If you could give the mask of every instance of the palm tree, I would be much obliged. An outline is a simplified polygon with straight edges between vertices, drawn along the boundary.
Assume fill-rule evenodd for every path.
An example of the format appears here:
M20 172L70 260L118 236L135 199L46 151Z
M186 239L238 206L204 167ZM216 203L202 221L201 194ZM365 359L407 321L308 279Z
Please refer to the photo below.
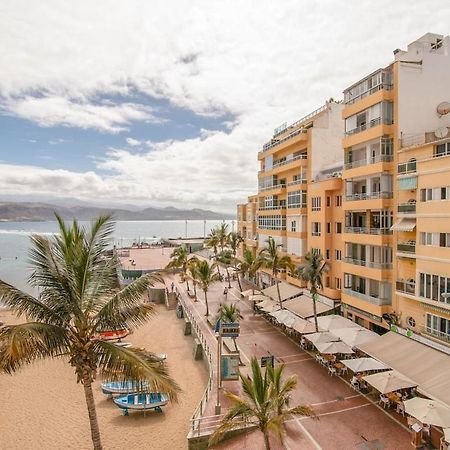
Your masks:
M220 276L219 273L215 272L215 263L211 265L205 260L201 260L197 266L197 280L202 289L204 293L206 308L206 312L205 316L209 316L209 307L208 303L207 292L210 286L214 283L220 280Z
M155 279L155 275L144 275L120 291L117 278L118 261L115 256L108 258L104 254L110 242L114 224L109 215L97 217L88 231L74 220L68 227L60 217L56 216L59 226L59 235L50 238L36 235L31 238L30 262L33 270L29 279L30 285L39 289L40 295L36 298L21 291L4 281L0 281L0 299L18 315L25 315L29 321L18 325L4 326L0 329L0 372L12 374L25 365L46 358L68 357L68 362L74 369L78 382L83 385L90 425L93 449L101 450L102 446L92 386L98 371L108 379L147 381L153 391L168 392L175 400L179 388L155 355L138 348L123 348L97 338L100 331L121 329L125 326L132 329L148 321L154 312L153 304L142 303L142 296Z
M228 432L237 428L245 427L250 422L255 423L264 436L265 449L270 450L270 432L275 433L281 440L284 434L283 423L294 416L314 416L314 412L310 406L304 406L288 407L292 392L298 383L295 374L283 382L281 378L284 366L272 370L267 367L263 375L256 358L251 359L252 377L240 373L240 377L243 393L242 397L230 392L224 393L231 400L232 405L221 421L220 427L215 431L210 440L210 445L214 445ZM275 385L274 374L275 370L279 385Z
M194 292L194 301L198 301L197 296L197 291L196 287L198 282L197 279L198 274L197 273L198 265L200 260L195 256L192 256L188 261L187 265L187 269L190 276L192 280Z
M260 266L260 261L256 258L254 256L251 250L247 249L244 252L242 261L239 261L235 268L235 272L237 273L239 285L242 291L239 275L243 277L248 273L250 279L254 278Z
M223 223L216 229L217 237L218 235L219 246L221 250L221 253L223 253L225 248L227 247L228 241L228 224L224 223Z
M189 286L187 274L189 254L185 246L177 246L173 251L170 256L171 260L165 269L172 269L176 268L181 270L183 274L184 281L186 282L187 291L189 291Z
M232 262L234 265L235 272L238 261L237 258L237 251L239 247L239 246L243 241L243 239L241 235L237 232L230 232L228 236L228 243L231 253L233 257ZM237 279L240 290L241 292L242 290L242 286L238 275Z
M243 317L239 309L236 305L236 303L229 304L223 303L225 304L220 304L217 316L216 321L220 321L224 323L236 323L243 319ZM236 343L236 338L234 337L232 338L236 351L238 350Z
M316 332L318 332L317 310L316 303L318 290L323 289L323 284L322 277L323 273L329 271L329 265L325 261L323 257L320 253L314 253L311 251L304 256L305 264L299 266L298 270L299 278L309 283L310 285L310 291L313 301L313 309Z
M280 308L283 309L281 296L279 287L279 283L278 274L280 270L287 269L293 271L294 269L291 257L287 255L283 256L279 255L278 247L275 241L272 237L269 237L268 241L267 239L268 246L260 250L257 258L259 267L268 269L272 271L272 275L275 280Z
M212 229L205 242L205 246L213 250L214 256L215 261L217 261L218 253L218 247L220 243L219 240L219 235L218 237L217 229ZM217 270L220 272L219 266L217 264Z

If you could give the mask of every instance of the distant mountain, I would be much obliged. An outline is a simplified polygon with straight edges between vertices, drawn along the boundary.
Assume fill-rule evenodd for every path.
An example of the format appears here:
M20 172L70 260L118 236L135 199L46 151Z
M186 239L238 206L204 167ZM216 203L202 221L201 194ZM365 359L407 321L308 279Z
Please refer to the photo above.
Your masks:
M54 220L54 213L55 211L65 219L69 219L76 218L80 220L89 220L100 214L112 213L116 220L201 220L205 219L212 220L233 219L234 216L224 213L219 213L208 210L198 209L185 210L172 207L162 208L149 207L141 210L134 210L111 208L106 208L80 205L67 207L68 206L54 205L45 203L25 202L0 202L0 221L45 221Z

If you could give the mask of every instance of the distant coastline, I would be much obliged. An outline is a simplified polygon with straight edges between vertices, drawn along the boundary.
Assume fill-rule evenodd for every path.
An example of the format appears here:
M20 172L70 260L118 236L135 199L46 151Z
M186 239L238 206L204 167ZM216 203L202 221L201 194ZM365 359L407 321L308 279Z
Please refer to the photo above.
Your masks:
M182 220L234 220L235 216L227 213L223 213L200 209L180 209L172 207L162 208L149 207L141 210L134 210L115 208L107 208L88 206L79 206L67 207L45 203L19 202L0 202L0 222L38 222L55 221L54 213L57 212L64 219L69 219L76 218L79 220L89 220L100 214L112 213L116 220L141 221Z

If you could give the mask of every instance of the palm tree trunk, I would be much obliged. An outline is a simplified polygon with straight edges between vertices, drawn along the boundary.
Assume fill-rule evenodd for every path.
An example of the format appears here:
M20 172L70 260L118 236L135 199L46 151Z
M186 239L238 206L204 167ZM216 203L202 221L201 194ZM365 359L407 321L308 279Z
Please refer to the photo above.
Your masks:
M240 291L241 293L242 291L242 287L240 279L239 273L237 273L237 279Z
M207 292L208 291L204 290L204 294L206 307L206 312L205 316L209 316L209 308L207 296Z
M214 252L215 256L215 260L217 264L216 263L217 267L217 270L220 276L221 274L218 260L217 259L217 250Z
M232 286L231 285L231 281L229 272L227 264L225 267L227 275L228 281L228 287L230 290Z
M188 277L186 272L185 271L184 275L186 283L187 289L188 292L190 288L189 289Z
M280 309L283 309L281 296L279 286L279 282L278 278L274 279L276 280L276 284L278 297L280 306Z
M317 293L315 289L313 288L311 288L311 293L313 301L313 310L316 333L317 332L319 331L318 325L317 312L316 299Z
M194 295L194 301L197 301L197 294L196 287L196 283L197 282L193 281Z
M264 438L265 448L266 450L270 450L270 445L269 436L267 431L265 431L264 434Z
M103 446L102 448L100 433L97 417L91 382L90 380L86 380L83 384L85 396L88 412L91 432L91 436L94 450L102 450Z

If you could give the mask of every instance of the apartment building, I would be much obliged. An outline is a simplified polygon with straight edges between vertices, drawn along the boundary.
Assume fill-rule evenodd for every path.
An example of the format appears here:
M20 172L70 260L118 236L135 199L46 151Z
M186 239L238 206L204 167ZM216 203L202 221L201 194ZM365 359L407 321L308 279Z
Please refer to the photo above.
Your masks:
M248 197L247 203L237 205L237 230L244 240L239 249L238 256L242 257L246 249L250 249L255 257L258 243L256 207L257 207L257 196L253 195Z
M408 160L404 146L415 136L425 136L425 132L445 126L445 116L437 112L438 105L446 100L445 95L450 78L449 38L429 33L407 46L407 51L396 50L394 60L391 64L372 73L352 85L344 91L344 103L343 118L345 122L345 135L343 139L344 163L343 177L345 185L343 207L345 214L344 240L345 244L345 256L342 268L344 279L342 302L344 315L377 332L389 328L392 323L398 323L410 327L414 320L424 329L427 317L415 318L404 308L411 299L403 300L420 292L414 280L421 275L415 264L415 251L416 235L423 225L428 230L431 222L427 216L421 223L415 220L416 210L418 178L412 170L415 162L413 156ZM431 154L432 147L416 151ZM441 226L445 228L445 219L441 219Z

